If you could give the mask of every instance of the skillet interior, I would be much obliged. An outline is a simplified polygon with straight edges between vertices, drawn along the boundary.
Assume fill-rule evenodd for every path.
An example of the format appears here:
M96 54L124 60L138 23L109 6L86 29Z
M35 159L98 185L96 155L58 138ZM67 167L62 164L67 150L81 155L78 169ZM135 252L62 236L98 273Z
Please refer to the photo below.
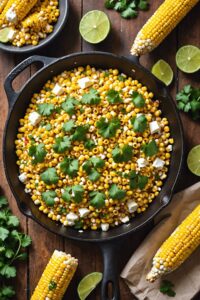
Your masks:
M126 58L107 53L99 52L91 52L89 53L80 53L67 56L55 61L35 74L26 84L20 93L9 114L5 130L4 141L4 166L8 181L21 211L31 217L47 229L62 236L76 240L94 241L103 241L110 240L115 238L132 232L141 227L161 210L165 206L169 203L172 193L180 171L183 155L183 136L181 123L175 105L167 92L166 88L138 63L130 60ZM163 113L169 120L171 130L171 134L175 142L174 144L168 176L160 193L144 214L139 215L135 218L133 218L131 222L109 230L108 232L92 231L87 231L80 233L76 230L66 227L51 220L35 206L29 195L24 192L24 185L18 181L18 167L16 164L15 141L20 118L24 116L25 112L33 93L39 91L47 80L53 76L59 74L64 70L69 70L80 65L84 66L88 64L104 69L111 68L117 68L122 72L137 79L147 86L149 90L153 91L157 99L159 99L161 104L160 106Z

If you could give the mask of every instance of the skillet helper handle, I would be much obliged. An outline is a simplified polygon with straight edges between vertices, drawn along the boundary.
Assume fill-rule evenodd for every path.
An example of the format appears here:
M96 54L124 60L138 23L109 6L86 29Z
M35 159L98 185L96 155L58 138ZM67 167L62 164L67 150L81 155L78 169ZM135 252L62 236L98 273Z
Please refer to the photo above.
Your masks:
M101 285L101 300L120 300L119 278L118 261L118 254L120 251L119 245L117 243L111 244L113 243L101 243L100 246L103 258L104 268L104 272L103 279ZM112 298L109 297L108 292L109 285L111 285L112 289Z
M15 102L18 96L23 88L23 85L20 90L16 92L13 88L12 85L14 79L25 69L32 64L35 63L39 62L42 63L42 68L47 65L54 61L56 58L47 57L43 56L39 56L35 55L36 56L32 56L23 61L14 68L8 75L4 83L4 88L8 99L9 107L13 107L12 106Z

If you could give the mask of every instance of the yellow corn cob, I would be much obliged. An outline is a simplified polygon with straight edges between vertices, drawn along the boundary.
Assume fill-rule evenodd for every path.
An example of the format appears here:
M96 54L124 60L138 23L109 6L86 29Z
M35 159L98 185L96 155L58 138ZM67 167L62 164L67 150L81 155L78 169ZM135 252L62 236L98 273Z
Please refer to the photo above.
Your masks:
M200 205L198 205L194 211L181 223L166 241L165 241L157 252L153 259L153 264L151 270L147 276L147 280L151 282L155 281L158 278L165 274L173 271L179 267L191 254L200 244Z
M30 300L61 300L75 272L78 265L78 261L70 255L60 251L55 250L48 264L45 269L39 282Z
M32 14L23 20L22 23L23 28L31 28L41 30L41 29L46 27L48 23L47 17L46 19L45 17L45 13L42 11L38 12L36 12Z
M9 0L1 0L0 3L0 13L2 13L2 12L8 1Z
M131 50L131 54L138 56L149 52L158 46L165 38L178 24L192 8L197 4L199 0L165 0L164 2L147 22L140 31L137 35Z
M4 23L16 23L24 19L25 17L34 6L37 2L39 0L8 0L8 1L0 17L0 25L2 25Z

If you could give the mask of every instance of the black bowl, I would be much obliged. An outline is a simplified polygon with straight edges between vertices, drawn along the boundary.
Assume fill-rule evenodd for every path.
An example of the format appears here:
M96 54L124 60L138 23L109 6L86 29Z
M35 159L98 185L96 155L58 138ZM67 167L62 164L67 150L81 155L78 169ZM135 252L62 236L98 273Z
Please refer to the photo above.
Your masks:
M10 44L6 44L0 43L0 49L7 52L14 53L28 53L39 50L40 49L44 47L48 44L52 42L62 30L66 22L68 17L69 5L68 0L59 0L59 3L60 15L57 21L54 25L54 29L53 32L48 35L47 36L45 39L40 40L38 45L34 46L30 45L19 47L14 46Z

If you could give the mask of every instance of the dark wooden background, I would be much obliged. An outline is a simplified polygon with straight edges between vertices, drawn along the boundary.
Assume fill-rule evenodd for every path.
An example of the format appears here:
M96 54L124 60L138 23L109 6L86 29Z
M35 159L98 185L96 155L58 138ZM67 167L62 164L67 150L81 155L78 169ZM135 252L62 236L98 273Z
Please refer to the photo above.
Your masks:
M13 211L20 219L22 229L33 238L33 244L29 251L27 264L18 265L18 276L14 283L17 291L16 300L28 300L34 289L54 249L64 250L70 253L79 259L79 267L74 279L68 290L64 299L77 300L78 298L76 291L77 285L81 278L88 273L95 271L102 271L102 265L101 256L98 249L94 246L83 244L76 244L48 232L31 220L23 216L19 211L10 190L4 174L2 158L2 147L0 147L0 186L8 198L11 207ZM150 10L147 12L141 12L136 20L125 21L121 19L118 13L111 11L106 11L110 18L112 25L112 29L109 36L106 41L99 45L93 46L86 43L80 37L78 28L80 19L83 14L90 10L95 9L104 10L104 0L70 0L70 13L68 21L62 33L53 44L48 47L37 54L45 55L55 57L60 57L73 52L92 50L100 50L125 55L129 54L130 48L136 34L145 22L163 1L159 0L150 1ZM176 69L175 60L175 53L180 46L187 44L193 44L200 47L200 2L164 42L152 53L141 58L141 63L149 69L159 59L165 59L172 67L174 71L175 77L170 89L172 96L186 84L191 84L195 86L199 86L200 78L199 72L192 75L186 75ZM2 141L3 132L8 108L6 96L3 87L3 83L6 76L10 70L27 56L22 56L3 53L1 51L0 56L0 137ZM193 146L200 143L200 123L191 121L186 115L181 115L185 133L187 151ZM129 257L151 228L149 226L141 232L134 234L129 240L124 242L124 246L119 255L120 270L122 269ZM24 71L15 81L14 85L16 89L22 86L25 81L35 72L35 67L31 66ZM178 189L185 187L194 182L198 181L198 178L191 175L185 166ZM121 295L121 299L128 300L134 299L129 290L122 280L120 280ZM99 299L99 288L87 299Z

